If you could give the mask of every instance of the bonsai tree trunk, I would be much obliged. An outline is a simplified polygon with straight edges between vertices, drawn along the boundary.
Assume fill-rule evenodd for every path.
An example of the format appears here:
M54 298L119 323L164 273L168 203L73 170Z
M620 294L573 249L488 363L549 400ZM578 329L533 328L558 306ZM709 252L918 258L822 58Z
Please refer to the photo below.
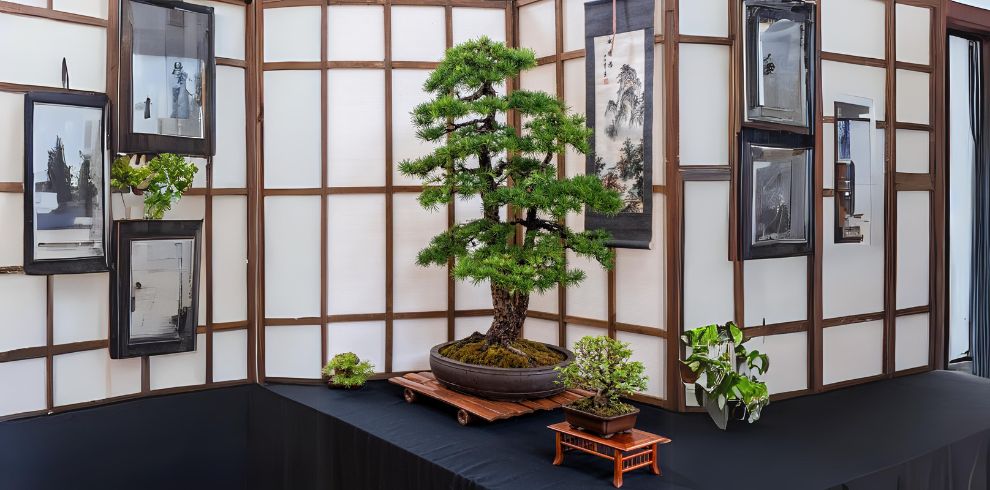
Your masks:
M525 293L512 293L506 288L493 284L491 287L494 311L494 318L491 326L486 335L486 341L488 345L501 345L511 350L516 351L512 346L513 342L519 339L526 316L529 302L529 295Z

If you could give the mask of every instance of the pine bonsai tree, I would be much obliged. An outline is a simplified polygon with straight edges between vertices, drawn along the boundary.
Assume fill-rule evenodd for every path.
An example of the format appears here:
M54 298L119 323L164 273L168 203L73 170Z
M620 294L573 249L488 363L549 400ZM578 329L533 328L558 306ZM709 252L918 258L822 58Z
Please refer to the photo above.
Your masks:
M483 339L471 338L474 357L459 360L506 366L519 364L502 360L498 352L520 356L528 365L553 364L560 359L542 359L523 349L529 344L519 340L531 293L580 282L585 276L582 270L566 268L565 251L592 258L608 269L614 264L614 252L606 246L609 235L601 230L576 232L562 223L568 214L581 212L586 207L604 214L616 214L624 205L617 191L606 189L595 175L558 179L553 156L571 148L586 154L592 132L581 115L570 114L563 103L547 93L518 90L502 96L495 89L524 70L537 65L532 50L510 48L484 37L452 47L423 86L435 98L416 107L411 115L420 139L440 144L432 153L400 164L401 173L423 179L424 189L418 201L425 208L435 211L458 196L464 199L480 195L483 217L457 225L435 237L416 259L421 266L446 266L454 258L452 273L456 279L490 283L494 312L493 323ZM499 119L509 111L515 111L524 122L520 133ZM503 220L500 210L507 209L508 218Z

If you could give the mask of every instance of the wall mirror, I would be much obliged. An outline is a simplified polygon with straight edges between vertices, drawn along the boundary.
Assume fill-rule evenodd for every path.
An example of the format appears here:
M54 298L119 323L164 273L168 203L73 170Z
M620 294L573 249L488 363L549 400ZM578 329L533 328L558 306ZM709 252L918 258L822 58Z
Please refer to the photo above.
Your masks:
M175 1L159 0L123 0L122 5L121 76L120 86L123 103L120 113L121 122L120 151L128 153L156 153L169 152L193 156L210 156L214 155L215 115L215 86L214 17L212 8Z
M744 50L746 114L747 121L770 123L805 128L810 130L815 97L814 90L814 58L815 48L814 5L795 0L746 0L745 5L744 27Z
M874 162L874 134L876 126L872 100L849 96L839 96L834 104L835 124L834 200L835 210L835 243L870 243L873 209L878 184L882 200L883 167L881 162Z
M115 223L114 248L117 252L116 263L112 276L112 302L113 320L111 340L111 358L121 358L192 351L196 349L196 332L198 313L201 221L119 221Z
M24 240L24 271L29 274L62 274L106 271L108 267L106 252L109 213L106 201L109 187L105 114L108 100L104 94L81 94L33 92L25 95Z
M741 247L744 259L757 259L811 254L814 241L813 205L814 187L813 160L813 145L804 137L792 133L745 129L742 134L742 158L740 203L741 217Z

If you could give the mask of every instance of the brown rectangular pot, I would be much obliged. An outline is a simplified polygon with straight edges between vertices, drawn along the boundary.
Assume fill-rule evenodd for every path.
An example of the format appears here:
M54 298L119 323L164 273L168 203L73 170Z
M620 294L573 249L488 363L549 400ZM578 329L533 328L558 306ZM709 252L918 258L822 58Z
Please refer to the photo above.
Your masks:
M639 411L639 409L627 414L607 418L603 417L567 406L563 406L566 421L572 426L605 437L609 437L617 433L628 431L634 428Z

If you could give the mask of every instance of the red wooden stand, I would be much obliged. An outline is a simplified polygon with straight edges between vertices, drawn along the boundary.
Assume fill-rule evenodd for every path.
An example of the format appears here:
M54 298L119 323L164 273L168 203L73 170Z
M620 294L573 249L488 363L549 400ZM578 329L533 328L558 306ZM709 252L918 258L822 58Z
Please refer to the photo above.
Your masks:
M547 426L556 433L556 454L553 464L560 465L563 461L565 451L572 449L578 450L613 461L614 467L613 485L617 488L622 486L624 473L643 467L649 467L654 475L662 475L659 465L659 445L672 442L669 438L634 429L629 433L615 435L607 439L573 428L567 421Z

